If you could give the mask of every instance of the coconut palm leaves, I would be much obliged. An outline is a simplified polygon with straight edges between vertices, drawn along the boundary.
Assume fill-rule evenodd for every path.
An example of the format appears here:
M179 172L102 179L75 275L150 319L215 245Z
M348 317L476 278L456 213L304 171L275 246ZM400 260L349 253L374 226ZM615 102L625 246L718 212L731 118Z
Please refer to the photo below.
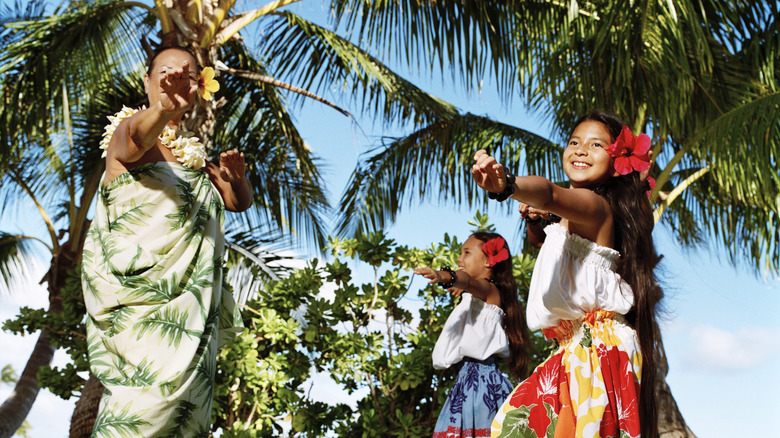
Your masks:
M456 109L451 105L425 92L395 73L378 59L354 44L348 39L289 12L281 12L269 19L269 23L265 28L269 36L261 41L260 50L270 56L277 75L287 77L304 88L319 90L337 86L348 91L347 97L362 103L363 112L370 114L382 114L382 120L389 123L407 123L410 119L417 125L431 123L439 117L456 115Z
M127 66L139 63L142 58L138 56L139 41L126 38L121 29L129 29L133 20L135 29L143 23L138 14L121 2L110 4L104 2L90 3L56 8L52 15L44 15L44 2L33 1L29 12L17 16L10 10L1 20L5 23L0 73L4 79L6 98L3 107L3 125L9 137L14 132L29 136L37 134L44 139L61 129L68 121L64 120L65 108L63 104L63 95L85 97L94 95L91 85L100 83L114 71L127 71ZM87 98L72 100L80 103L90 102ZM140 26L139 31L149 30L148 26ZM78 114L77 108L72 108L74 114Z
M704 1L647 2L639 4L633 1L560 2L542 1L506 2L460 1L422 3L342 1L334 2L336 16L364 42L411 62L425 52L429 58L451 62L465 84L473 84L489 71L504 94L518 90L523 99L552 122L554 138L567 136L575 119L596 107L611 110L628 122L633 131L645 131L653 137L659 185L652 198L657 201L659 192L672 193L657 211L657 216L673 226L682 244L695 244L708 235L717 239L733 260L747 260L758 269L780 270L780 250L776 242L780 192L776 183L778 146L778 70L780 66L777 3ZM377 162L397 163L408 150L400 145L414 142L420 132L435 130L437 121L425 126L413 126L414 134L377 149L356 171L342 201L354 204L352 211L363 211L360 223L380 225L385 218L392 218L400 203L387 197L390 190L421 187L435 175L383 172ZM447 161L456 162L467 148L446 148L442 139L432 151L451 151ZM520 165L520 155L511 153L500 157L512 167L534 172ZM442 180L450 188L457 184L445 176L454 170L440 163ZM362 229L353 225L356 218L343 216L341 230ZM471 47L488 47L492 64L479 55ZM414 178L414 182L393 182L402 176ZM346 198L358 194L363 196L351 202ZM363 176L378 169L369 180ZM462 200L476 200L470 193Z
M343 235L350 232L382 229L387 220L392 222L404 203L413 199L451 199L456 202L472 204L477 198L476 187L470 183L472 158L475 151L481 148L489 149L515 163L523 163L524 170L549 175L554 179L562 177L558 163L562 150L557 144L521 129L470 114L465 114L443 119L421 129L406 137L388 140L386 145L368 157L365 164L354 172L341 201L342 210L340 231Z
M31 243L34 239L30 237L16 234L12 234L0 231L0 275L3 281L0 285L0 291L6 288L13 278L21 273L25 271L25 267L31 260Z

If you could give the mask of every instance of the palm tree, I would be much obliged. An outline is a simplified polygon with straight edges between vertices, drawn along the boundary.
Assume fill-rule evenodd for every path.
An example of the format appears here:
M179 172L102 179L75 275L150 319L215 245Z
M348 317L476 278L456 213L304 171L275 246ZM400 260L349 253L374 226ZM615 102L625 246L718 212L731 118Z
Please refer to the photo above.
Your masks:
M594 108L606 108L630 122L632 130L652 134L657 167L656 218L672 226L683 245L699 244L707 232L729 250L733 263L743 260L776 274L780 267L777 227L767 226L778 221L777 151L780 134L776 120L780 111L778 38L778 3L673 0L669 2L602 1L583 4L542 0L521 2L439 2L406 8L392 6L372 9L370 14L346 5L336 10L336 16L363 31L359 36L368 44L377 44L409 62L415 62L423 50L396 37L410 32L436 53L425 52L431 64L449 62L467 87L491 75L503 96L518 92L523 100L551 121L555 138L549 139L469 113L449 115L428 124L418 123L407 136L389 140L367 156L355 171L342 200L341 233L348 233L380 228L397 214L406 197L441 193L438 187L427 184L436 180L456 203L484 202L463 172L475 148L488 147L514 167L563 179L555 145L567 134L574 119ZM464 51L448 51L431 41L449 41ZM449 26L448 16L465 20L457 26ZM401 199L387 197L390 192L400 193Z
M241 144L247 156L249 178L256 191L255 208L231 224L238 230L252 230L254 241L283 234L289 239L302 238L319 249L324 244L324 214L329 210L316 158L297 131L283 90L328 104L345 114L350 114L315 94L338 82L352 87L352 92L365 98L365 108L389 123L409 117L424 123L455 112L451 106L417 89L348 39L281 9L295 0L278 0L244 13L233 12L234 1L223 0L155 2L154 8L140 2L103 0L94 2L72 2L49 10L43 1L19 2L2 12L0 79L4 96L0 105L0 174L6 199L29 198L38 209L49 233L46 245L52 264L46 278L50 297L49 315L61 312L61 290L68 276L78 265L89 211L104 167L97 148L106 116L115 112L123 105L138 106L143 102L140 86L144 57L154 45L180 45L192 49L201 65L215 66L221 75L221 97L192 111L185 123L217 152ZM10 436L26 416L38 393L37 370L50 363L54 348L45 326L12 397L0 407L0 437ZM81 412L94 419L94 406L84 406L86 401L99 399L101 389L92 376L84 388L72 422L72 434L80 427L92 428L80 420ZM258 58L238 32L254 21L270 35ZM4 276L13 258L33 237L20 236L1 242L10 248L0 262ZM292 45L300 48L297 58L279 58ZM160 25L158 44L145 39ZM298 85L287 84L276 77L286 77Z
M449 62L467 87L487 76L493 76L500 94L518 93L525 103L544 114L552 124L555 138L549 140L526 131L469 114L459 114L414 126L411 134L385 142L370 153L356 169L342 197L339 230L343 234L381 229L387 221L392 221L409 197L438 198L441 194L457 203L483 203L487 200L475 191L468 175L471 156L477 148L488 147L512 168L562 181L563 175L553 146L567 135L574 119L596 107L612 110L631 123L631 130L648 132L653 138L658 185L652 194L656 221L662 220L676 232L680 244L690 247L710 238L727 250L733 264L745 261L758 271L780 271L780 236L777 225L780 215L777 154L780 141L780 110L777 2L672 1L668 2L602 1L582 2L535 1L483 2L458 1L399 6L400 1L367 11L344 6L335 12L339 18L362 30L360 37L369 44L380 46L411 63L423 52L432 65ZM661 433L690 434L665 383L661 382ZM397 36L414 33L416 46ZM433 41L450 41L450 46L436 45ZM443 47L459 47L463 50L447 50ZM439 52L422 51L421 46Z

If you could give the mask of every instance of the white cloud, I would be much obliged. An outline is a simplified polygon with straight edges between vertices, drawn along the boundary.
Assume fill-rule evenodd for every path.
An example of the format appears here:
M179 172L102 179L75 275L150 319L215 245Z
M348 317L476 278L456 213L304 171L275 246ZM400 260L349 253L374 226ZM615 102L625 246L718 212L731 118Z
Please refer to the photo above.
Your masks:
M780 345L780 330L754 327L755 328L743 328L733 332L724 330L708 325L700 325L692 328L689 332L688 340L689 346L684 358L684 364L701 370L705 369L715 371L743 371L758 367L777 356Z

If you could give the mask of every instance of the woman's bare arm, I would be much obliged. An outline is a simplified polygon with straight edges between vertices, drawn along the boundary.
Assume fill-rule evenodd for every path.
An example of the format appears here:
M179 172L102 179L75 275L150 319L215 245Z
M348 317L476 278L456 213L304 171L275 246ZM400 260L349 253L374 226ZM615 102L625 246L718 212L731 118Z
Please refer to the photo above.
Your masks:
M251 206L252 200L252 188L250 183L246 177L246 171L243 153L240 153L235 149L220 154L220 166L208 161L203 170L209 175L210 179L220 193L228 211L239 212L245 211Z

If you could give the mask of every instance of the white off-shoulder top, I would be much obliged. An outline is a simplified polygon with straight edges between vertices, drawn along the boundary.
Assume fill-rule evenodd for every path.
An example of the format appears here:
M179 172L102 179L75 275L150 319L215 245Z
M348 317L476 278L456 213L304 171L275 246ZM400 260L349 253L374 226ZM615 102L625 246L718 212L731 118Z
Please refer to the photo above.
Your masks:
M504 311L498 306L486 303L482 300L474 297L469 292L462 292L461 301L451 312L435 345L432 356L434 369L445 369L467 358L478 360L485 360L493 356L501 359L510 357L508 340L503 327Z
M534 330L557 326L561 320L575 320L583 318L587 313L601 309L624 315L633 307L633 293L631 288L615 271L616 263L620 255L616 250L598 245L591 241L568 231L561 224L553 223L545 228L546 237L538 256L532 276L527 307L527 322L530 329Z

